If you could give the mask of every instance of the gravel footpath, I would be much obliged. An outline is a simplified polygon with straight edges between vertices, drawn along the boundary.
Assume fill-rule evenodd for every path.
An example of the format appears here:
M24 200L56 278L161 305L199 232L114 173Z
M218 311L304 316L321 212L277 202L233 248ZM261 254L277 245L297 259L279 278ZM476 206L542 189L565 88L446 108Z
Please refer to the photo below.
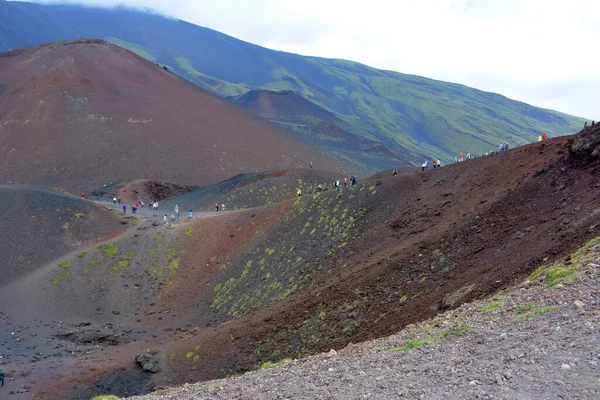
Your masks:
M230 378L184 386L133 398L138 400L195 399L536 399L600 399L600 249L597 245L560 269L546 270L515 288L487 299L470 303L419 324L411 325L396 335L335 351ZM560 279L554 279L570 268L579 270Z

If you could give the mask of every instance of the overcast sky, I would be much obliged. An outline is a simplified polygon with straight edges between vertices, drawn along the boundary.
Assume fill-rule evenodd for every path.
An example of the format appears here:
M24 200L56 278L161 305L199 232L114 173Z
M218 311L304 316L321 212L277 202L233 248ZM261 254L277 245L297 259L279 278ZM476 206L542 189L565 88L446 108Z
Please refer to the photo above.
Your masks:
M372 0L365 1L341 0L71 0L62 1L32 0L41 3L70 3L109 6L119 4L145 7L270 48L308 55L354 60L374 67L454 82L498 93L539 106L593 119L600 119L600 8L600 0Z

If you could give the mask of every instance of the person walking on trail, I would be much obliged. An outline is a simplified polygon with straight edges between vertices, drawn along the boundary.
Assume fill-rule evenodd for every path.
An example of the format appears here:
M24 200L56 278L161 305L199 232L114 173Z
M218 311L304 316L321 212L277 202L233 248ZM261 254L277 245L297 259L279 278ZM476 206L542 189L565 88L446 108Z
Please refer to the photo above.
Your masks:
M116 197L113 197L113 204L116 205L117 201Z
M176 203L174 210L175 214L178 215L179 215L179 208L177 204Z
M190 208L189 210L188 219L192 219L193 217L193 210Z
M393 172L393 176L397 176L397 169L398 168L394 167Z
M344 181L344 185L346 188L347 184L347 179L345 176Z
M428 163L426 159L425 161L422 165L421 168L422 166L422 171L425 171L428 165Z
M225 205L223 202L221 205L221 211L225 211Z
M215 203L215 211L218 212L219 210L219 204L217 203Z
M122 206L123 212L124 213L126 213L127 209L127 206L124 202Z
M166 214L165 214L163 218L163 224L166 225L168 224L168 218Z
M145 204L144 201L140 201L142 202L139 204L141 204L141 208L143 209Z
M302 192L300 188L298 188L297 191L297 195L299 198L302 194Z
M471 160L471 154L469 151L467 154L467 160Z
M547 134L543 134L542 136L542 140L544 140L544 141L548 139L548 138Z
M118 197L117 202L119 205L120 205L122 201L120 197Z
M5 374L3 370L1 368L0 370L0 379L1 387L4 387L5 383Z
M81 198L84 199L85 199L85 194L83 191L81 194Z
M313 163L311 160L310 165L310 169L314 168L313 167Z
M462 162L463 160L463 153L462 150L459 154L459 160L457 161Z
M157 200L155 203L155 209L158 210L159 208L159 204Z
M351 185L355 185L357 184L357 180L355 176L352 176L351 179Z
M438 160L434 159L432 165L433 163L433 169L436 169L437 167L437 161Z
M439 158L437 161L437 166L439 169L442 165L441 166L441 161Z
M539 142L543 140L542 137L542 135L538 135L537 141Z
M137 207L135 206L133 206L131 212L134 216L135 215L137 211Z

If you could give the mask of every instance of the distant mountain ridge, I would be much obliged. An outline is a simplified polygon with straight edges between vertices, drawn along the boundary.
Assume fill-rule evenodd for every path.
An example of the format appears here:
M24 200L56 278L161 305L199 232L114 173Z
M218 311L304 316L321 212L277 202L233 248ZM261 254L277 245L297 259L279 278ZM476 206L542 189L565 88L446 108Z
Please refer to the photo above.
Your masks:
M357 136L380 143L400 154L405 161L415 163L427 156L450 160L460 151L482 153L495 148L499 142L521 145L532 141L542 132L555 136L573 133L581 127L584 120L561 113L539 108L492 93L485 92L464 86L390 71L383 71L350 61L303 56L263 48L203 27L153 14L121 8L103 9L64 5L43 5L5 1L0 7L0 49L18 48L46 42L83 37L105 38L142 56L223 97L243 95L254 89L293 91L344 122L344 129ZM342 153L346 157L353 157L351 153Z

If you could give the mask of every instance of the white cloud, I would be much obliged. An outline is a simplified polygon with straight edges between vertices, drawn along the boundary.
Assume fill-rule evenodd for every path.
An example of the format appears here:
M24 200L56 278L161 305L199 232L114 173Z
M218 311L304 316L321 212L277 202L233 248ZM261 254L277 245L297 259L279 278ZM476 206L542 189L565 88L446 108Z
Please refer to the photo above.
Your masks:
M380 68L456 82L501 94L536 105L590 118L600 119L596 98L600 90L599 53L596 45L600 42L600 2L596 0L422 0L371 0L367 1L339 0L220 0L87 0L67 1L60 2L108 6L119 4L143 6L271 48L308 55L349 59Z

